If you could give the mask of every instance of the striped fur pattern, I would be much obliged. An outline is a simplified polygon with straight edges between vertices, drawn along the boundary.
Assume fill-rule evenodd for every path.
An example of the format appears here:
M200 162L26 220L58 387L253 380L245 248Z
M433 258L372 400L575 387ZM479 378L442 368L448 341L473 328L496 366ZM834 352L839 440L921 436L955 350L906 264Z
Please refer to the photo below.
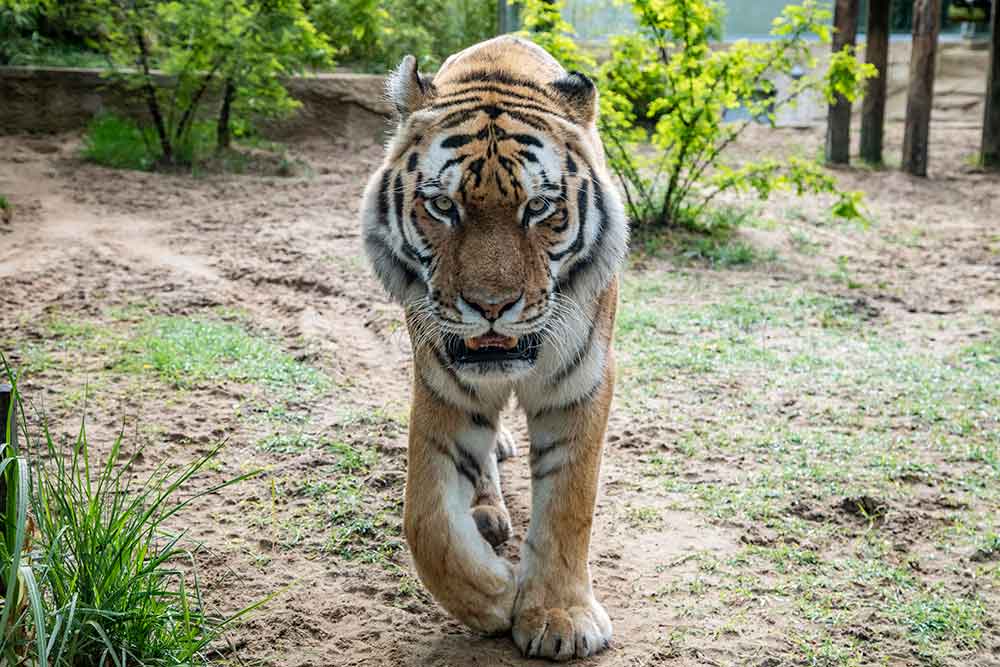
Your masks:
M612 396L614 365L611 343L619 273L627 246L627 223L619 197L610 181L596 128L597 90L585 76L564 71L544 50L524 40L501 36L451 56L432 80L420 74L409 56L389 78L387 91L398 112L398 124L382 165L371 177L361 206L364 241L372 266L389 294L404 306L414 355L414 386L410 428L404 530L421 580L444 608L471 628L487 633L511 632L524 654L559 659L588 656L607 646L612 634L608 615L592 594L588 554L602 448ZM500 489L497 459L512 452L508 435L500 426L500 413L514 394L529 420L533 515L517 569L493 550L510 536L510 522Z

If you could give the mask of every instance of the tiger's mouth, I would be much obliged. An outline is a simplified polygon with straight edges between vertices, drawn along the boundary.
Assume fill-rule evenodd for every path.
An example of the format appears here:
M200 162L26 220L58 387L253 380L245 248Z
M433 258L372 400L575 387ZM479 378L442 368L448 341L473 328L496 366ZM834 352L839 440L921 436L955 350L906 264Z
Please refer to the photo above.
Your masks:
M446 350L452 362L458 365L498 366L502 367L512 362L526 362L531 365L537 360L540 337L537 333L516 337L491 332L480 336L465 339L452 335L447 336L445 343Z

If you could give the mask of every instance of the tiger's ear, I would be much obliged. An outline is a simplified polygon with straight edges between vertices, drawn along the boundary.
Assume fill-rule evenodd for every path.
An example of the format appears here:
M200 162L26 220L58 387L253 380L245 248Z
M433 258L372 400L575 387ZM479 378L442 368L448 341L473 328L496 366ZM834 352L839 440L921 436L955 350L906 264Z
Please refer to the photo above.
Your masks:
M428 104L433 96L434 88L432 83L418 72L416 58L411 55L406 55L398 67L388 76L386 84L387 95L392 103L400 120L404 119L412 113L419 110Z
M596 86L590 78L579 72L573 71L566 76L551 83L550 86L556 90L564 101L573 119L581 125L589 125L595 121L597 114L597 107L598 95Z

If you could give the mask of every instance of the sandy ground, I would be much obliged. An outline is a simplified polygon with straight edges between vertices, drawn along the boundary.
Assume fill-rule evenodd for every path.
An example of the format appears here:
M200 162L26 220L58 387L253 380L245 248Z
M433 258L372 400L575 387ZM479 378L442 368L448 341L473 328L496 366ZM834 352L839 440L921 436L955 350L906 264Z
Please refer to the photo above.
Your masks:
M104 449L123 425L129 447L147 446L143 465L187 461L223 439L228 443L199 486L261 468L263 475L210 496L183 514L182 524L196 542L206 596L213 608L231 611L274 593L275 598L232 633L218 660L281 666L525 664L508 638L479 638L448 619L419 586L399 534L411 358L398 309L386 301L363 259L355 208L367 174L380 159L380 146L326 142L292 147L313 169L302 178L169 175L110 171L77 158L78 137L0 137L0 189L16 206L14 221L0 228L0 342L14 364L25 367L24 393L61 439L73 436L86 407L91 442ZM641 387L639 353L623 342L623 388L610 427L591 555L595 587L616 625L613 650L583 664L638 665L1000 665L997 611L1000 568L988 559L981 571L968 560L979 536L998 529L996 495L956 491L954 478L1000 481L988 463L945 463L915 491L885 491L890 521L882 527L893 565L919 560L928 589L970 596L970 571L978 572L974 593L984 606L977 639L931 656L856 582L837 584L855 592L836 621L811 614L777 584L785 574L759 551L789 544L834 562L880 530L837 510L845 497L818 484L786 511L812 517L820 528L803 539L748 514L719 512L694 499L697 484L721 484L769 464L764 454L729 444L752 430L753 414L793 415L811 427L837 406L855 402L849 390L810 396L779 390L742 372L690 375L682 367ZM820 202L782 198L756 209L760 223L739 237L771 258L736 270L680 261L670 252L636 255L629 269L624 310L651 284L668 308L726 302L731 296L805 289L849 306L849 316L923 354L946 354L995 337L1000 316L1000 179L968 167L979 133L939 127L934 136L931 179L913 179L893 171L845 170L839 174L845 188L867 190L873 229L829 224ZM176 316L234 321L330 379L323 392L282 397L280 415L263 387L224 379L181 390L154 373L123 369L117 362L146 320ZM515 559L529 517L529 474L524 456L501 468L516 535L502 552ZM749 154L764 145L814 156L823 139L819 130L753 131L739 148ZM966 541L940 553L941 527L956 512L946 502L959 502L978 528ZM996 452L998 417L990 403L972 419L971 438ZM778 349L798 331L778 325L750 332ZM760 579L738 598L722 573L728 569ZM915 419L892 422L892 433L932 433ZM340 443L368 458L357 470L344 463L344 447ZM288 431L303 436L285 447L273 436ZM864 420L834 425L846 432L866 429ZM351 530L344 533L344 504L359 501L350 513ZM346 476L358 481L344 496L337 484ZM523 424L514 414L507 421L523 439ZM897 146L901 128L891 127L888 142Z

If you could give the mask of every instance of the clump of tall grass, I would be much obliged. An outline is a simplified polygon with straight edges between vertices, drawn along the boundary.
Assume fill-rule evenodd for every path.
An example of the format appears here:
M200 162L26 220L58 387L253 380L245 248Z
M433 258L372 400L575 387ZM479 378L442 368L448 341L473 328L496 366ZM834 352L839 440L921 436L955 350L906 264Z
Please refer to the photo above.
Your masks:
M6 604L4 609L23 630L8 636L34 637L33 645L6 642L3 656L29 656L42 665L64 666L99 665L110 667L199 665L208 663L212 646L219 641L228 626L264 602L259 602L228 616L209 612L202 597L195 560L181 532L173 532L168 527L181 511L198 499L244 479L247 475L192 491L192 481L219 452L219 446L189 464L173 467L163 463L144 475L138 471L142 451L126 456L120 435L102 460L94 460L83 424L69 452L58 447L45 427L40 453L25 445L16 459L19 479L17 512L4 515L4 528L15 532L15 549L2 554L9 582L12 565L23 561L27 535L31 531L31 563L19 567L32 612ZM31 479L29 485L25 452L45 455L31 460ZM29 500L33 527L27 515Z

